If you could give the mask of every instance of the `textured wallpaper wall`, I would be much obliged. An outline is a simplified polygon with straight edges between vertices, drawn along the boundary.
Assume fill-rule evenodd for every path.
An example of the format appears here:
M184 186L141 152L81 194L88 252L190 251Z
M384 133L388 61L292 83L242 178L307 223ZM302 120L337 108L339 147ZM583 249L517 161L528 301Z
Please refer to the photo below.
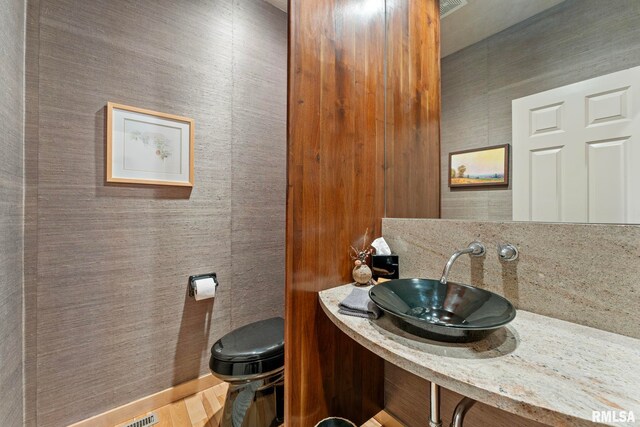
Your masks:
M23 154L24 144L23 121L24 97L24 50L25 2L21 0L0 0L0 149L2 153L0 157L0 389L3 393L3 397L0 401L0 418L2 424L11 427L22 425L23 417L22 357L23 329L22 325L23 279L23 189L24 163Z
M29 3L28 101L27 130L37 136L28 140L29 166L27 179L38 189L27 194L27 258L30 280L27 284L27 379L29 424L57 426L75 422L206 373L211 343L231 329L258 319L283 314L284 285L286 69L286 14L264 2L248 0L177 1L110 1L40 0ZM107 100L195 118L195 185L193 189L141 186L108 186L104 185L105 107ZM220 284L215 301L196 302L186 295L188 275L217 271Z

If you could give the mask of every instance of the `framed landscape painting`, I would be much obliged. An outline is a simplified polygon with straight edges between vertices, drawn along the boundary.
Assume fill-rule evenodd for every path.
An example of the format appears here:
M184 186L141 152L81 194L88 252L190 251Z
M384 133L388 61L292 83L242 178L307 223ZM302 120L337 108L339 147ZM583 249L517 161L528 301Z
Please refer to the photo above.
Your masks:
M509 144L494 146L449 153L449 188L475 187L508 186L509 182Z
M109 102L107 106L107 150L106 181L113 183L124 183L181 186L192 187L194 182L194 121L188 118Z

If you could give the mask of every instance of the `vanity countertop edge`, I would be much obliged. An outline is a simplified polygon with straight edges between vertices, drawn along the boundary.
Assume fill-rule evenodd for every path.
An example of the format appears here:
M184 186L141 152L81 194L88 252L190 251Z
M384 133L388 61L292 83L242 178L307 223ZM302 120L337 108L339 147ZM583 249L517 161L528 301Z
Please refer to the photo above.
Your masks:
M640 340L633 338L521 310L510 324L480 342L463 344L439 343L411 335L395 326L388 314L377 320L349 316L338 313L338 304L350 293L354 286L347 284L319 292L320 305L332 322L352 339L389 362L438 385L478 401L526 418L553 425L589 426L598 425L630 425L622 422L596 423L592 422L592 411L633 411L634 417L640 417Z

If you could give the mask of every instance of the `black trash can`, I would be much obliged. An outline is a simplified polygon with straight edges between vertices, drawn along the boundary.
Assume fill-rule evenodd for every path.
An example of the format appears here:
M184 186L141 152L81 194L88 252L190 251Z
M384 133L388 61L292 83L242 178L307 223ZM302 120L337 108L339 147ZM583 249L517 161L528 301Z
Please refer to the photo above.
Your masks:
M331 417L323 420L318 423L315 427L358 427L350 421L343 418L335 417Z

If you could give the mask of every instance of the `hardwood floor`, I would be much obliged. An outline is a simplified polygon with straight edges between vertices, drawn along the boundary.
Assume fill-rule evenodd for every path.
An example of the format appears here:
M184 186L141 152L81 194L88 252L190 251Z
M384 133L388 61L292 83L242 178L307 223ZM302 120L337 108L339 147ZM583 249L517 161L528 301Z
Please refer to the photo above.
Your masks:
M222 383L188 397L161 407L153 411L141 415L115 426L122 427L132 422L140 419L152 412L156 414L159 422L153 427L219 427L220 425L226 395L228 387L228 383ZM363 427L403 427L401 424L384 411L382 411L361 426Z
M153 427L219 427L222 415L222 411L228 387L228 383L222 383L178 401L161 407L153 411L156 415L159 422ZM122 427L149 414L149 412L141 415L116 426L117 427Z
M376 415L364 424L363 423L362 427L404 427L404 425L402 424L386 412L383 410Z

